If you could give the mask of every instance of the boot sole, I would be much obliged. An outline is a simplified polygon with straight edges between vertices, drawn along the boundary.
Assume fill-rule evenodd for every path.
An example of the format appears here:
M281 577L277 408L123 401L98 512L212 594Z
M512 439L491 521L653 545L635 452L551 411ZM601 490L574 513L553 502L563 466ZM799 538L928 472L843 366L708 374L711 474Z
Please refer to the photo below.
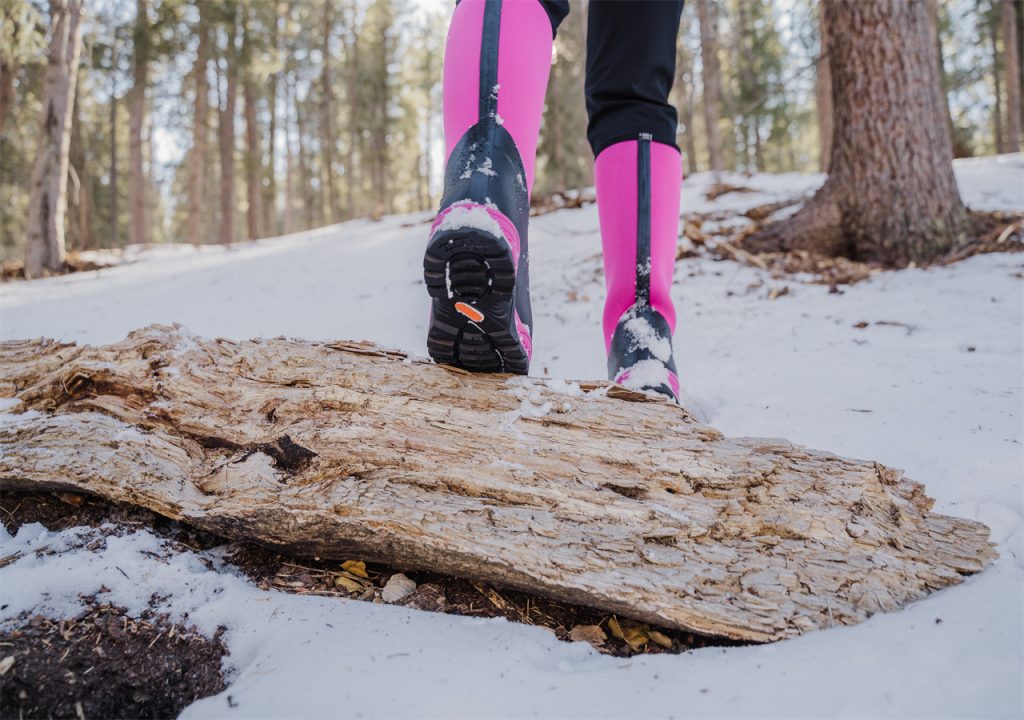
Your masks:
M503 239L476 228L458 228L438 232L429 243L424 258L424 278L429 295L433 298L427 345L430 356L437 362L476 372L528 374L529 356L519 337L515 311L515 264L509 244Z

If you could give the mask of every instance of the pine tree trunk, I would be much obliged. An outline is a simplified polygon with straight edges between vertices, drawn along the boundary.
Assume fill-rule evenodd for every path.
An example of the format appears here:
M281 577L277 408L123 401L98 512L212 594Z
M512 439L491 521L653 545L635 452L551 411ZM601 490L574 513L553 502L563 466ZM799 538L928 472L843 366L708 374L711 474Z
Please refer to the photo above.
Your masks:
M334 163L335 148L333 86L330 42L332 34L332 26L333 20L330 3L325 3L324 8L321 50L323 55L321 79L321 142L323 158L322 172L326 197L323 206L328 223L338 222L341 218L338 200Z
M1007 119L1005 131L1004 152L1018 152L1020 148L1021 126L1021 72L1017 30L1017 11L1013 0L1001 0L1001 24L1004 53L1003 59L1006 94L1006 107Z
M263 163L263 191L261 203L262 211L261 225L264 235L273 236L279 233L277 182L275 160L277 149L278 121L277 110L277 101L283 69L271 76L267 103L268 125L265 159ZM283 57L284 50L281 44L281 34L278 29L287 7L282 3L275 14L271 31L271 44L278 58Z
M119 220L119 180L117 142L118 134L117 127L118 102L115 89L114 73L111 73L110 108L110 239L110 248L120 247ZM112 57L117 58L116 39L112 49Z
M307 230L315 225L312 182L312 175L306 146L309 140L306 118L302 103L296 97L295 106L295 111L297 134L296 156L298 165L298 184L302 205L302 223Z
M950 144L953 149L954 157L959 157L956 139L956 134L948 99L948 82L945 70L944 55L940 31L939 12L939 0L926 0L927 4L930 41L935 48L935 56L942 97L942 104L945 117Z
M65 220L72 116L82 41L83 0L50 0L51 32L47 65L43 81L43 104L38 148L33 168L26 226L25 277L37 277L45 271L60 272L63 268L65 249Z
M700 24L703 91L703 109L707 139L710 170L721 171L725 168L722 153L722 140L718 122L722 115L721 108L722 86L720 64L718 53L717 24L715 13L714 0L696 0Z
M146 119L146 92L148 80L148 66L151 29L148 22L148 0L136 0L136 10L137 14L134 36L133 69L133 85L129 95L129 185L128 189L130 218L129 229L129 243L143 245L148 243L147 195L144 168L143 129Z
M69 174L75 182L74 191L71 195L71 203L74 207L74 223L68 223L68 249L81 250L93 249L96 245L93 224L92 204L93 200L91 174L87 168L88 163L80 116L80 96L76 93L73 109L71 125L71 138L69 154Z
M828 6L827 0L819 0L818 6L819 18L820 51L816 69L817 73L816 86L817 115L819 132L819 162L820 172L828 173L831 154L831 148L833 136L833 121L832 84L827 34L824 30L825 22L825 16Z
M285 162L284 192L283 227L284 234L295 232L294 204L293 181L294 183L295 164L292 139L292 109L295 104L295 93L291 73L286 71L285 75L284 94L285 103L284 128Z
M966 240L967 219L952 170L952 150L945 122L933 45L929 39L926 0L832 0L828 7L825 26L830 53L834 108L834 134L829 178L813 199L796 215L746 240L745 247L754 250L806 250L895 266L933 261Z
M206 2L198 3L199 14L197 55L193 71L195 83L195 94L193 116L192 146L189 153L188 166L188 178L186 240L193 245L207 242L205 217L207 190L207 161L209 126L209 93L208 70L210 33L208 25L208 12Z
M992 75L994 90L994 106L993 123L994 143L997 153L1005 152L1006 143L1003 122L1003 90L1002 86L1003 70L1002 55L999 49L999 30L994 23L988 27L992 53Z
M235 121L237 90L237 57L236 46L238 29L237 25L229 31L228 40L229 46L224 54L224 96L219 116L220 189L220 199L221 221L219 237L222 244L232 244L235 240L236 171L235 166Z
M677 49L677 79L674 85L683 134L680 143L685 153L684 175L688 175L697 172L697 159L695 143L694 118L693 70L691 56L684 42L679 42Z
M261 214L262 172L262 156L260 146L256 107L258 100L258 93L255 86L252 52L251 14L245 13L242 22L243 31L241 66L240 70L244 77L243 84L243 114L245 122L245 138L246 150L244 158L246 181L247 213L247 238L253 240L262 236L260 225Z
M4 134L8 117L14 101L15 91L14 81L18 71L18 63L12 60L4 60L0 59L0 137Z

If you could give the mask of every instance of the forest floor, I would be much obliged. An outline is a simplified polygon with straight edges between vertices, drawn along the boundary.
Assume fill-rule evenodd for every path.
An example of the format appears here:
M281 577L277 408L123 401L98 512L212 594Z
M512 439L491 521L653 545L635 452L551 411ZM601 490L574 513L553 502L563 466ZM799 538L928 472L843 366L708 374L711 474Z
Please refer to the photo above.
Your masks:
M122 715L183 713L184 717L428 716L697 717L719 716L854 717L889 715L1017 717L1024 715L1024 427L1024 253L994 253L928 269L875 272L853 285L722 258L715 235L742 232L746 211L811 193L822 177L794 175L725 176L722 182L754 190L706 197L714 179L698 174L684 182L683 208L708 246L689 248L676 266L675 296L680 316L675 349L687 404L700 418L730 435L767 435L903 468L936 498L936 511L982 520L991 527L1000 557L989 570L896 613L877 615L859 626L826 630L766 646L708 646L692 637L624 634L650 653L636 653L614 634L612 619L575 608L530 605L530 600L463 581L411 573L421 600L406 607L376 602L389 569L355 564L342 568L222 542L153 516L86 498L5 494L0 499L0 716L107 716L121 697ZM160 247L124 253L118 266L49 279L0 285L0 338L47 336L87 343L111 342L150 322L179 322L198 334L241 338L284 335L309 339L365 339L423 355L428 311L419 265L430 212L340 225L233 247ZM560 378L604 378L600 324L603 285L596 206L586 203L534 217L530 232L536 345L533 374ZM976 210L1024 211L1024 154L959 162L956 170L965 200ZM565 642L573 628L597 625L608 640L578 630L579 642Z

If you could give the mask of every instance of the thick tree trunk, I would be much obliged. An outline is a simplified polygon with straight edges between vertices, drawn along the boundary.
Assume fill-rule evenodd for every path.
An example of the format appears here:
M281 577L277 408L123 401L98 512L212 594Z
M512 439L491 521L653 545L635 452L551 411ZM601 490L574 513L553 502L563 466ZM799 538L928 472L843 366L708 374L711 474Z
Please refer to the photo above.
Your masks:
M188 162L188 180L186 234L186 240L193 245L207 242L206 208L208 184L207 180L209 124L209 89L208 74L210 34L207 4L201 1L198 5L199 13L199 23L196 29L198 36L198 46L196 59L193 69L195 88L192 141Z
M72 116L82 41L83 0L50 0L51 32L47 65L44 77L40 140L33 168L26 226L25 273L27 277L37 277L45 271L60 272L63 268L65 249L65 220Z
M129 94L129 179L128 194L130 218L129 229L129 243L134 244L144 244L148 243L147 186L144 169L143 129L146 119L146 92L148 81L148 71L151 28L148 21L148 0L136 0L136 19L133 50L133 86Z
M696 0L700 24L703 92L703 110L707 139L710 169L714 171L723 171L724 165L720 128L722 87L720 64L718 52L717 24L714 0Z
M945 122L934 46L929 39L926 0L829 0L825 26L833 83L834 131L829 178L817 194L797 215L747 239L745 248L755 250L804 250L895 266L933 261L964 242L968 225L952 169L952 150Z
M820 171L825 173L829 171L833 133L833 122L832 85L829 55L828 38L825 28L825 16L828 6L827 0L819 0L818 6L819 22L820 46L819 58L816 67L816 92L817 114L819 134L819 163Z
M1021 126L1021 76L1020 57L1018 53L1017 24L1017 11L1013 0L1001 0L1001 30L1004 52L1003 59L1006 94L1006 107L1007 119L1005 133L1004 152L1018 152L1020 148Z
M18 398L17 413L0 424L0 487L15 489L67 489L137 504L212 532L327 558L357 558L481 580L694 632L756 642L794 636L810 630L858 623L876 612L893 610L983 569L994 556L985 525L934 513L922 487L892 468L793 446L783 440L731 438L698 423L680 407L601 382L559 391L543 380L469 374L361 343L311 343L281 339L238 342L197 338L179 327L151 326L112 346L88 348L42 340L0 343L0 396Z

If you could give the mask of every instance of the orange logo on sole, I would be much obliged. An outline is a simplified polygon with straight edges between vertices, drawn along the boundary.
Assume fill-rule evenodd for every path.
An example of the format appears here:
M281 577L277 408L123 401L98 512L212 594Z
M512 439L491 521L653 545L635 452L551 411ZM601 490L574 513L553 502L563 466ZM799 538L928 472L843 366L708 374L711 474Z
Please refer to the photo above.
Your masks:
M455 310L466 317L475 322L479 322L484 320L484 315L477 309L471 306L461 302L457 302L454 306Z

